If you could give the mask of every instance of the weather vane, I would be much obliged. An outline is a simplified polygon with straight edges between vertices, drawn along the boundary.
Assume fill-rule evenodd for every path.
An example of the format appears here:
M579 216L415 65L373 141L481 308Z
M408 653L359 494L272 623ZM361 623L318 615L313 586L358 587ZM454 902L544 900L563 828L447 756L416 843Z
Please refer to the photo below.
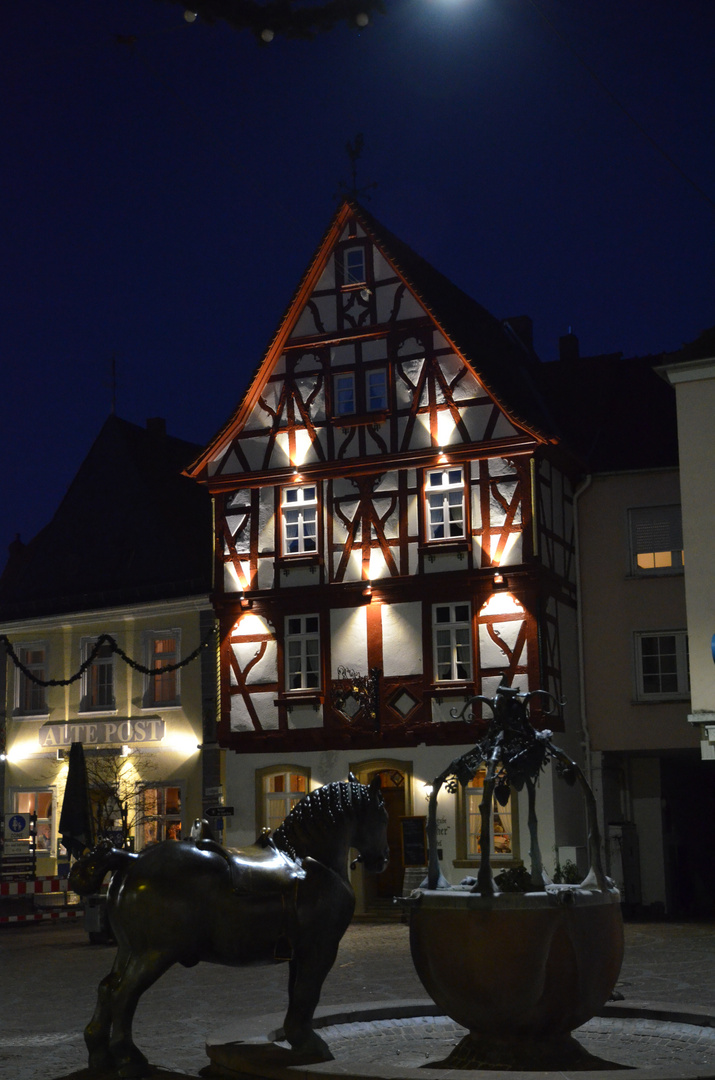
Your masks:
M364 135L361 132L357 133L353 142L348 141L344 146L350 162L351 172L351 183L347 184L343 181L339 181L339 192L341 196L347 195L353 198L370 198L369 191L377 187L377 183L373 182L359 187L357 183L357 164L362 154L364 143Z

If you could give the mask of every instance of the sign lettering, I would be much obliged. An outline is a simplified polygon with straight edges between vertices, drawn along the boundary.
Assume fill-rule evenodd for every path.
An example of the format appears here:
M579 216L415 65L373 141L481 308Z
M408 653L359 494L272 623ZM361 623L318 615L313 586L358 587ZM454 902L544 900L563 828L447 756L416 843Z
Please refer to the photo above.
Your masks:
M92 745L121 745L134 743L151 744L162 742L165 734L165 721L157 719L127 719L119 721L94 721L86 723L56 724L46 724L39 730L39 743L42 748L52 749L71 745L72 741Z

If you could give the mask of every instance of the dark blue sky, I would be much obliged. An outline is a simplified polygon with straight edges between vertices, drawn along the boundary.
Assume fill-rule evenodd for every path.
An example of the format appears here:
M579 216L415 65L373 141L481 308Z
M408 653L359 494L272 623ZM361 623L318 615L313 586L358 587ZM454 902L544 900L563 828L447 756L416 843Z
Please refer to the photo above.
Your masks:
M333 212L339 184L350 172L345 143L365 133L358 181L378 183L366 207L386 225L498 317L531 314L540 358L555 359L558 337L573 326L583 353L622 351L629 356L675 349L715 322L715 208L693 186L715 199L715 2L706 0L386 0L387 14L362 33L344 28L310 43L276 40L265 49L225 25L187 24L180 6L143 0L25 0L3 6L0 39L0 90L3 102L0 225L1 470L0 475L0 563L16 531L26 540L48 521L111 408L110 363L116 357L118 414L135 422L163 414L172 433L205 443L233 410ZM575 57L574 50L685 175L668 163Z

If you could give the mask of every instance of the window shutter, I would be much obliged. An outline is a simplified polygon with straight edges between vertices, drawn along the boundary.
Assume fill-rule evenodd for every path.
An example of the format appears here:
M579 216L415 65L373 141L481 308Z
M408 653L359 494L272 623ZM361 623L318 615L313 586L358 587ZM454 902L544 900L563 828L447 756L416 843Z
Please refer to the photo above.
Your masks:
M677 551L683 549L681 507L677 505L655 507L644 507L631 510L631 529L634 554L667 551Z

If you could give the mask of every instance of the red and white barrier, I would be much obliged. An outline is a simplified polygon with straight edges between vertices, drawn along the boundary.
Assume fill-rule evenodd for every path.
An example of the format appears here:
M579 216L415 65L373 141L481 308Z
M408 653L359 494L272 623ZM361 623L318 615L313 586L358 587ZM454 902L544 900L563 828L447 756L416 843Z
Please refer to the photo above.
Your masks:
M51 919L54 920L65 918L75 918L80 915L84 914L83 910L71 909L61 909L63 910L38 912L20 915L4 916L0 915L0 924L29 922L33 922Z
M67 892L67 879L62 879L55 877L40 877L32 881L18 881L0 882L0 897L11 896L22 896L42 893Z

